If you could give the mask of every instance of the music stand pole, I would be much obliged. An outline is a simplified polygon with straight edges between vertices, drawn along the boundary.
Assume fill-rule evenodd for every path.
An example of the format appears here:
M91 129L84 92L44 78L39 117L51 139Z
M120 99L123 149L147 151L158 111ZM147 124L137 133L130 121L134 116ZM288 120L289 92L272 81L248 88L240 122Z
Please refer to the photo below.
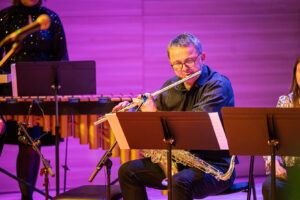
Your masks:
M168 189L168 200L172 200L173 199L172 186L172 165L171 161L172 155L172 145L174 145L174 139L170 131L168 126L167 119L163 117L162 116L161 121L162 125L164 134L164 138L163 140L164 142L167 146L167 171Z
M279 142L275 128L274 117L275 116L271 114L267 114L266 116L268 135L269 138L268 143L269 147L270 145L271 157L271 199L274 200L275 200L276 188L276 181L275 162L276 152L276 148L279 143Z
M55 112L56 118L55 135L55 151L56 169L56 196L59 195L59 124L58 107L58 90L59 90L61 86L59 85L58 84L57 80L56 80L54 85L51 86L54 91L55 101Z
M271 151L271 199L274 200L275 200L276 188L276 178L275 165L275 161L276 153L275 155L276 147L279 142L278 140L269 140L268 143L270 145Z

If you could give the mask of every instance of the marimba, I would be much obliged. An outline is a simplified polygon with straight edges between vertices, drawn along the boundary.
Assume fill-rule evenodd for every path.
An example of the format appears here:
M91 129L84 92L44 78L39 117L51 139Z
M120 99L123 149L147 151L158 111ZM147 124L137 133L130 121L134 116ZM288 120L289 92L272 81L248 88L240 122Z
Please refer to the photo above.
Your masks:
M89 144L90 149L96 149L101 147L106 150L116 141L107 122L97 126L93 124L102 115L111 112L112 108L120 102L123 101L131 101L133 95L74 95L72 96L58 96L60 136L63 138L70 136L77 138L80 138L80 144ZM0 112L6 120L13 120L23 122L27 119L30 127L37 125L41 126L45 132L51 132L54 136L55 130L55 101L54 96L26 96L21 97L0 97ZM117 146L113 152L113 157L121 156L121 163L140 157L138 150L120 150Z

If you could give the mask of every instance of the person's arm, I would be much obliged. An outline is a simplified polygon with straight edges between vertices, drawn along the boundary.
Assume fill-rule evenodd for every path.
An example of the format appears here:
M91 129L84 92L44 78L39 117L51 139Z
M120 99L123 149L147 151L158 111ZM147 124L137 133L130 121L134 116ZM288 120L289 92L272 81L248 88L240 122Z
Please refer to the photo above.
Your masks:
M219 80L209 84L206 88L205 91L199 100L194 106L192 110L193 111L218 112L220 113L221 108L225 106L234 106L234 97L233 90L230 83L227 79L222 80L224 81Z
M281 108L285 108L292 107L292 101L289 96L285 95L281 96L280 96L277 103L276 107Z
M282 165L279 160L280 159L276 159L275 162L275 167L276 177L279 178L283 179L287 179L287 174L286 170Z
M275 161L275 169L276 177L279 178L286 179L287 177L286 170L283 166L283 164L282 160L280 156L276 156ZM271 173L271 156L263 156L263 157L265 161L265 167L266 173L267 175Z

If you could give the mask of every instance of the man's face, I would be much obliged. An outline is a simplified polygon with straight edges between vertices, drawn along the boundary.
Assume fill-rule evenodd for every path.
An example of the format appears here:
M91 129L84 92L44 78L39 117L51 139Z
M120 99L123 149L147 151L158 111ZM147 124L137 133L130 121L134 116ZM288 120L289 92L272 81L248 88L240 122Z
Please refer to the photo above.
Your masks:
M40 0L21 0L21 2L24 6L31 7L36 5L39 1Z
M202 65L203 63L201 57L201 53L200 56L193 45L190 45L186 47L171 47L169 50L169 59L175 73L180 79L185 78L185 77L195 73L202 69Z

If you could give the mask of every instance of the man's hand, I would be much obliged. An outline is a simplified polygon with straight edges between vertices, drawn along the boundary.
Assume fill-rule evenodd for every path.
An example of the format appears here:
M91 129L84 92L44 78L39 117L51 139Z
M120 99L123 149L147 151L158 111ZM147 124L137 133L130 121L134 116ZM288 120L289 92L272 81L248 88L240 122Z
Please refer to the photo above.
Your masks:
M156 112L157 110L157 108L152 96L151 95L150 93L146 93L142 96L143 95L140 95L136 98L133 99L133 102L139 106L142 104L143 100L143 96L145 96L146 100L143 104L140 109L141 109L142 112Z
M112 111L115 112L123 108L127 107L130 103L127 101L123 101L125 102L120 102L119 104L114 107Z
M138 106L142 105L140 109L141 109L142 112L156 112L157 110L157 108L152 96L151 95L150 93L146 93L142 96L143 95L139 95L137 98L133 98L132 100L134 104L135 103ZM128 101L124 101L115 106L112 111L115 112L123 108L127 107L130 103ZM143 96L146 97L146 101L142 104L143 101Z

